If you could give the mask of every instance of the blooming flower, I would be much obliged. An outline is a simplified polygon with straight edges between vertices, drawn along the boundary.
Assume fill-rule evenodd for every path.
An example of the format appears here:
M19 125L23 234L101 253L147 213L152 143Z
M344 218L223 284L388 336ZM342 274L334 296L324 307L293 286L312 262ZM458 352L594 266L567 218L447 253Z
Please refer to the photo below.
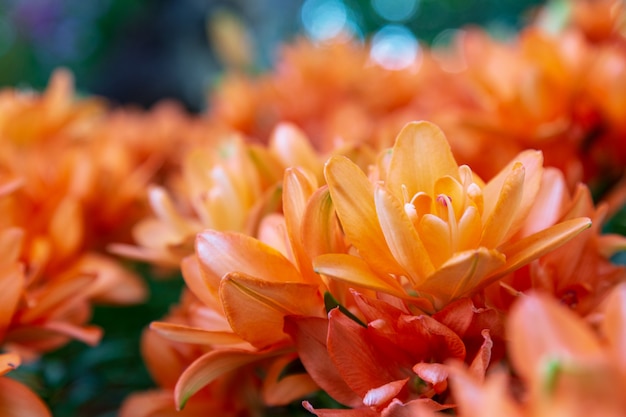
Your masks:
M437 309L454 299L471 295L479 289L560 245L591 225L590 220L584 217L569 220L521 238L515 238L536 196L541 179L541 152L524 151L485 185L467 166L457 166L443 133L435 126L426 122L408 124L399 135L392 150L381 155L379 164L370 181L359 168L346 158L334 157L327 162L325 173L333 203L348 241L354 246L358 256L347 254L328 254L317 257L314 261L316 271L324 275L345 281L357 286L373 289L402 297L420 296L428 298Z

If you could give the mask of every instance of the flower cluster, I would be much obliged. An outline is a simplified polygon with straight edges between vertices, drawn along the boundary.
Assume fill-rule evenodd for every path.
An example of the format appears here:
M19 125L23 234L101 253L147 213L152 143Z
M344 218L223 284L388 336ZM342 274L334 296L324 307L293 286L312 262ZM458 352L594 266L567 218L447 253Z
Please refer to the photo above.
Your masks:
M0 410L7 415L50 415L45 405L29 389L4 374L20 364L75 339L97 344L102 331L88 323L92 303L130 304L145 300L145 283L121 264L117 255L181 273L186 285L179 303L142 333L141 351L157 389L132 394L122 405L120 416L260 416L297 407L318 416L571 416L618 416L626 414L622 388L626 383L626 268L612 257L626 248L626 236L603 232L603 226L626 202L626 65L625 8L620 1L578 1L571 4L570 19L556 31L547 31L541 17L510 41L495 40L476 28L463 30L447 50L425 50L419 60L405 69L389 70L370 62L368 46L341 39L318 46L301 40L285 48L274 72L252 79L233 74L211 96L209 114L191 118L169 102L150 111L112 110L98 99L74 99L69 73L57 71L43 95L7 90L0 94L0 344Z

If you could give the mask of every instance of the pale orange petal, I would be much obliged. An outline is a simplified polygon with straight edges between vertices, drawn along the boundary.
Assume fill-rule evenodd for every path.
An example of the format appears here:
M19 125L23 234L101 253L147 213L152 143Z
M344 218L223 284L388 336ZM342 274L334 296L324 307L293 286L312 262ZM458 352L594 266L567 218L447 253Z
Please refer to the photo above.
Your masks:
M375 201L376 209L379 221L388 246L398 263L409 273L409 278L414 285L418 285L435 270L426 250L416 230L401 204L398 200L383 187L377 186L375 189Z
M284 355L273 362L267 371L263 383L262 394L266 405L273 406L277 406L286 405L309 394L320 389L318 385L314 382L309 374L305 372L296 374L281 375L286 366L292 361L298 359L292 355Z
M626 283L622 283L613 289L606 302L605 315L602 325L602 329L615 359L621 368L623 372L626 372Z
M490 250L482 247L474 250L457 253L432 275L426 280L422 286L415 288L418 292L435 296L439 303L445 304L454 299L469 295L479 287L486 284L485 279L504 265L506 261L504 256L499 252L495 250Z
M207 280L213 285L219 282L224 275L231 272L240 272L254 276L266 281L285 282L297 282L303 280L293 264L275 249L249 236L232 232L222 232L211 230L207 230L198 234L196 238L196 253L200 261L200 267Z
M373 187L368 179L358 166L345 157L335 156L329 159L325 167L325 175L329 186L331 197L344 231L350 242L358 249L360 254L375 270L400 275L405 275L405 271L398 264L386 244L382 230L378 221L374 202Z
M301 166L314 173L317 178L322 178L322 165L318 158L317 154L304 132L295 125L288 123L281 123L276 127L271 136L269 147L278 157L284 166L288 168L290 167Z
M384 292L401 297L406 297L404 290L400 284L392 278L383 276L376 275L369 267L368 263L361 259L354 256L343 254L327 254L316 257L313 262L314 266L316 272L326 276L334 278L356 286Z
M244 343L243 339L233 332L208 330L201 328L193 327L179 324L163 322L151 322L150 328L169 340L185 343L207 345L224 345Z
M440 128L429 122L422 121L406 124L397 137L392 153L389 170L385 184L396 197L402 198L404 185L410 198L418 192L423 192L433 196L435 183L440 177L449 176L458 180L458 166L454 158L448 142Z
M363 397L363 401L364 405L372 407L379 407L395 398L405 386L409 379L408 377L406 379L394 381L388 383L382 386L370 389Z

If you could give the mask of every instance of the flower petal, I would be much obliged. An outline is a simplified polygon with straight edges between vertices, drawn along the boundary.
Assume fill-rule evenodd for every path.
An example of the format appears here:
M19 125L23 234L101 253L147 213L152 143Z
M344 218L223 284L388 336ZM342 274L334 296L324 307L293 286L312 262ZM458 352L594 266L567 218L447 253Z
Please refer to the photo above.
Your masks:
M323 311L323 302L318 291L318 286L302 283L269 282L239 273L232 273L225 276L220 287L220 295L225 313L233 330L245 340L258 347L263 347L283 341L288 337L283 331L284 319L285 315L296 315L321 316Z
M502 276L517 269L562 245L584 230L591 227L591 219L584 217L580 217L562 222L529 236L522 239L504 244L497 249L506 256L506 265L497 272L496 276Z
M388 293L400 297L408 297L401 285L394 279L388 276L375 274L369 267L368 263L357 257L345 254L325 254L315 258L313 262L315 271L320 274L340 280L360 287Z
M232 232L222 232L211 230L207 230L198 234L196 238L196 253L200 261L200 267L203 274L209 282L217 287L222 277L226 274L232 272L240 272L258 277L266 281L285 282L297 282L303 280L293 264L275 249L249 236Z
M12 370L16 369L21 363L21 357L14 353L6 353L4 354L0 354L0 376L1 376Z
M392 153L386 185L397 198L402 198L404 186L410 197L419 192L424 192L429 195L433 195L435 182L441 177L449 176L458 180L458 166L454 158L448 142L440 128L429 122L421 121L407 124L398 135Z
M221 331L213 331L195 327L172 323L162 322L151 322L150 328L169 340L185 343L208 345L223 345L243 343L243 339L233 332Z
M371 265L374 270L401 275L406 275L405 271L400 267L388 248L380 225L377 217L373 194L373 187L361 169L347 158L340 156L332 156L325 165L325 174L332 200L343 229L351 244L359 250L359 254Z
M28 388L20 383L8 377L0 377L0 414L4 417L51 417L51 414L40 398Z
M426 250L414 226L398 200L383 187L377 185L374 195L377 215L388 246L391 252L400 265L409 273L409 278L414 285L418 285L435 270Z
M218 350L210 351L194 361L181 375L175 387L174 394L177 409L179 410L183 408L191 396L193 395L205 386L226 373L233 371L241 367L266 358L281 354L283 352L275 350L254 351L230 349L228 350Z
M0 276L0 340L3 340L5 333L11 322L24 288L24 280L23 267L16 263L5 268Z

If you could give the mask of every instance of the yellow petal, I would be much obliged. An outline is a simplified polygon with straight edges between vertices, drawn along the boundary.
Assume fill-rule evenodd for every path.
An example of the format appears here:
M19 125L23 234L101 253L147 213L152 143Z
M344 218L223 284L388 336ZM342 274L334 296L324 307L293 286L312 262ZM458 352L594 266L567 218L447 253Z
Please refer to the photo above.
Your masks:
M261 348L284 341L288 336L283 332L284 316L291 315L320 316L323 312L323 302L317 285L313 285L295 282L290 283L280 282L269 282L239 273L230 273L223 278L220 288L220 295L224 311L234 332L253 345Z
M388 246L391 252L400 265L409 273L409 278L415 286L417 285L433 272L434 268L426 250L416 230L401 204L402 203L398 200L383 187L377 186L375 190L375 201L376 209L380 224Z
M497 249L505 255L507 260L506 265L497 272L497 276L502 276L513 271L553 250L562 245L577 235L584 230L591 227L591 219L584 217L580 217L562 222L522 239L512 242L505 243Z
M422 121L406 124L399 134L394 145L386 185L398 199L402 196L402 186L405 186L409 196L412 196L419 192L424 192L433 196L435 182L441 177L449 176L458 180L458 166L454 158L448 142L442 131L435 125L428 122Z
M391 294L400 297L408 297L400 284L392 278L385 275L377 275L370 269L367 262L357 257L345 254L326 254L318 256L314 260L314 267L316 272L326 276L340 280L356 286L366 288Z
M388 248L380 225L377 217L373 193L373 187L361 169L347 158L340 156L333 156L327 162L325 168L326 179L328 183L332 200L345 233L351 244L357 248L360 254L371 266L375 270L385 273L393 273L399 276L407 274L397 262Z

